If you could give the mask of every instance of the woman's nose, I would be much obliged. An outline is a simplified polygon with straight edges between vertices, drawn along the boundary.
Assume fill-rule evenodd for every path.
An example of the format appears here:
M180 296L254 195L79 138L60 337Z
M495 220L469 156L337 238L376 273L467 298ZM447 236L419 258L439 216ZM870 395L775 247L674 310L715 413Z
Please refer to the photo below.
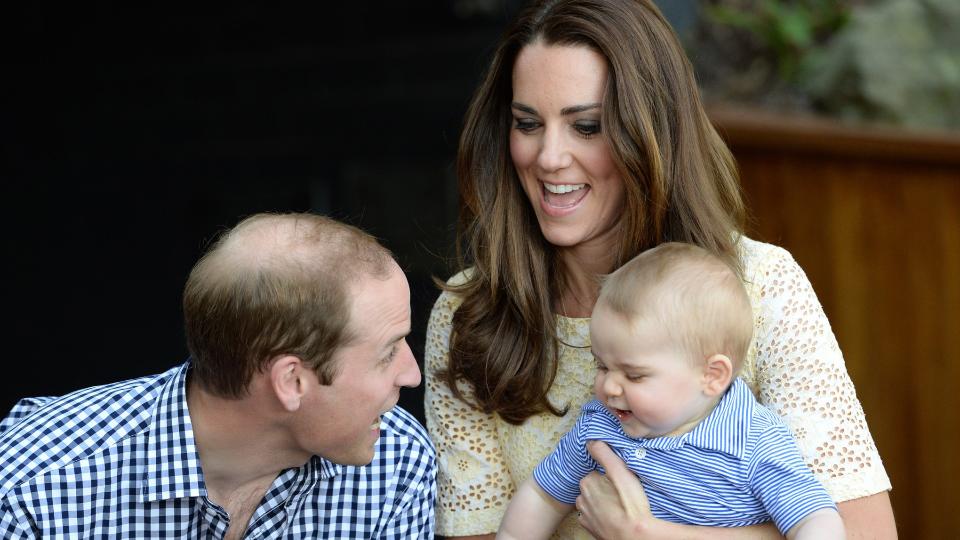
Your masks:
M546 172L552 172L560 170L570 166L572 162L572 156L568 144L560 129L551 129L547 128L544 133L537 161L540 168Z

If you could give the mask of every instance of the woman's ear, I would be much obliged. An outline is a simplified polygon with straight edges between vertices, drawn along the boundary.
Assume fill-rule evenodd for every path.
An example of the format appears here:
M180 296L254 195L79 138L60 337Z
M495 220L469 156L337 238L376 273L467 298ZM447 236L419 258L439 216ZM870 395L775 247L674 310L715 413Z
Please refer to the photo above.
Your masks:
M703 376L703 389L704 393L711 397L721 395L727 388L731 382L733 377L733 367L731 359L723 354L715 354L706 359Z
M298 411L309 382L303 375L303 365L301 359L295 356L286 355L278 358L271 364L269 373L270 387L283 408L289 412Z

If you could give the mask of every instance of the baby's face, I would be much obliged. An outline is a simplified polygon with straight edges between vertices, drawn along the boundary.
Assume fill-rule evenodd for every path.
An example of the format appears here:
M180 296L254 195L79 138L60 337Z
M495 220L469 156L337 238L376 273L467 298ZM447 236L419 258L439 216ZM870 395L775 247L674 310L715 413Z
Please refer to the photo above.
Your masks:
M602 302L597 304L590 323L592 350L598 366L594 389L596 397L619 419L625 433L633 438L650 438L662 436L677 436L690 430L708 414L715 402L703 392L705 371L689 360L680 346L672 342L667 332L656 323L631 323L623 316L609 309Z

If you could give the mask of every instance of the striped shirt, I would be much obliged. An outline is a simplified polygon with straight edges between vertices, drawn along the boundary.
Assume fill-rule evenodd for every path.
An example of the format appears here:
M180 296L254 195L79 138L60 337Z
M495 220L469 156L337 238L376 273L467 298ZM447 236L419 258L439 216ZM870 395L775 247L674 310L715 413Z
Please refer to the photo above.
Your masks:
M31 398L21 401L0 426L0 538L161 538L222 539L230 523L227 513L208 498L187 407L185 386L188 363L158 375L81 390L60 398ZM362 467L338 465L316 456L300 467L280 472L251 517L244 538L429 538L433 537L436 464L434 448L420 424L398 406L382 416L381 433L372 463Z
M545 491L562 503L573 504L579 493L579 481L592 470L603 470L586 451L585 442L592 440L604 440L640 479L655 517L674 522L698 525L732 527L751 525L772 520L784 534L807 515L818 509L837 507L804 463L791 434L780 418L759 404L743 381L737 378L711 413L692 430L680 436L636 439L625 434L619 421L597 399L587 402L574 428L561 439L555 451L544 459L534 470L534 478Z

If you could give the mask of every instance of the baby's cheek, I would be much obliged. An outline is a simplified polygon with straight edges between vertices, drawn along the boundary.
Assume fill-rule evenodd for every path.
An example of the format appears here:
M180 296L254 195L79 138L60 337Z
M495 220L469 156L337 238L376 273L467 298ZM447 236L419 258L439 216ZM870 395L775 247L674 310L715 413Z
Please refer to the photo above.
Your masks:
M603 374L598 372L595 376L594 387L594 393L595 397L599 400L604 401L604 395L602 390L603 382Z

